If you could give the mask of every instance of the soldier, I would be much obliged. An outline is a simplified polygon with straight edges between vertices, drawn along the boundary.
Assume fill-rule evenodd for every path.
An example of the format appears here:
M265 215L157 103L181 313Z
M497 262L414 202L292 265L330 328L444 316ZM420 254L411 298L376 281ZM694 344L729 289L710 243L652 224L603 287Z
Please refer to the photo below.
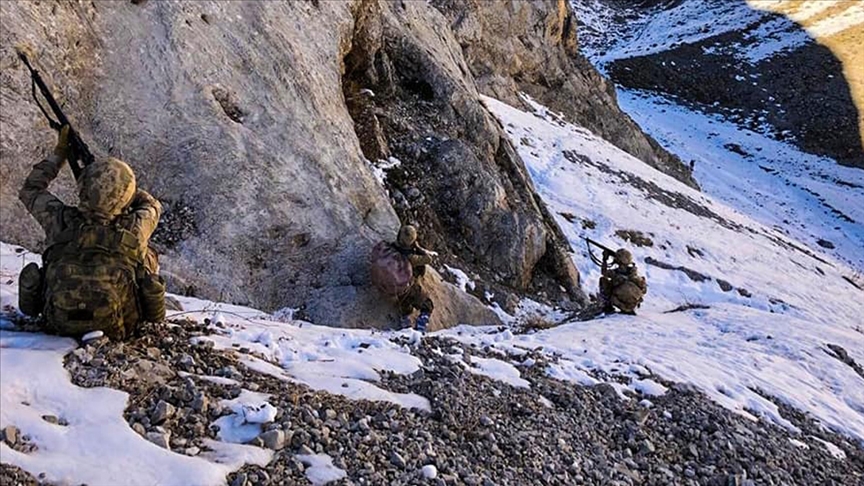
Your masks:
M425 274L425 266L432 263L432 253L420 247L417 243L417 229L410 225L403 225L400 229L395 242L382 241L375 245L370 256L371 280L383 294L397 303L401 317L400 322L401 328L410 327L410 316L416 308L421 313L416 320L415 329L425 333L434 306L430 297L418 280Z
M402 316L402 327L410 327L410 315L416 308L420 313L415 322L415 330L425 333L434 305L429 295L419 282L419 278L425 275L425 266L432 263L432 257L431 253L420 247L417 241L417 229L411 225L403 225L400 229L394 247L407 258L412 268L412 279L410 288L399 298L400 312Z
M133 334L141 321L161 321L165 314L165 283L158 273L158 261L155 253L149 248L149 240L157 225L162 211L161 204L145 191L136 190L135 175L127 164L115 158L98 159L85 167L78 181L79 207L68 206L47 190L69 156L69 126L63 126L53 154L33 167L19 193L20 200L46 232L46 249L43 255L43 268L32 262L22 270L19 285L19 308L23 313L35 317L42 315L42 324L47 332L76 337L95 331L101 331L111 339L122 339Z
M635 309L641 305L644 296L647 291L647 284L645 278L639 275L631 253L625 249L618 249L613 256L613 262L616 266L605 271L600 280L600 286L601 296L605 305L604 312L613 313L616 307L624 314L635 315Z

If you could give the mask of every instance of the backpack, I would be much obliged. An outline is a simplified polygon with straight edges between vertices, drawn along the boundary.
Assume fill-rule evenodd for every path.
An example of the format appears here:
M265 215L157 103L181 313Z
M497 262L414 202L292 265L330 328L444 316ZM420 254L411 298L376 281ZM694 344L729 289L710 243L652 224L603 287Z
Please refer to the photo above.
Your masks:
M45 269L45 307L43 313L49 330L64 335L77 337L92 331L102 330L111 339L123 339L134 331L140 317L140 308L137 292L137 272L141 269L143 260L137 239L132 233L117 226L85 222L76 228L66 231L46 253L51 258Z
M384 294L391 297L401 297L411 286L413 278L413 271L409 259L392 244L382 240L373 247L370 257L370 273L372 283Z

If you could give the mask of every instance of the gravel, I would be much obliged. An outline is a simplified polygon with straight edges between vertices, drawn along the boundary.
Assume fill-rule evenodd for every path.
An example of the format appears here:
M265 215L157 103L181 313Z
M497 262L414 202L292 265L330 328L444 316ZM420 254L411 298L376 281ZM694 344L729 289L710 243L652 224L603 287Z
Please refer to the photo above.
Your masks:
M206 340L194 346L189 339L209 333L207 328L189 321L170 325L153 325L145 337L126 343L106 343L85 346L67 355L66 364L75 383L81 386L111 386L131 393L125 417L137 433L172 451L193 456L207 450L202 439L216 437L215 419L232 412L218 405L219 400L238 396L243 387L271 395L270 403L280 411L253 442L276 451L268 467L246 466L229 476L226 482L243 486L308 484L305 467L294 455L328 454L348 477L333 484L376 485L380 484L571 485L585 484L660 485L840 484L860 486L864 477L864 449L843 437L824 430L803 413L781 406L782 415L803 431L799 435L764 422L753 422L716 405L691 387L664 382L669 390L665 395L651 397L652 407L641 406L639 395L625 402L610 384L585 387L548 378L544 372L551 358L531 351L517 361L532 359L535 365L519 369L532 388L516 388L470 372L447 357L458 349L466 356L508 358L489 349L476 349L448 340L428 336L411 351L424 362L420 370L408 376L382 372L379 386L399 393L416 393L429 399L432 411L407 410L385 402L353 401L255 372L240 364L235 350L217 351ZM847 460L836 460L813 436L833 442L847 454ZM4 466L0 475L3 486L30 476ZM237 379L238 384L217 384L201 377L211 374ZM791 438L807 443L809 448L796 447Z

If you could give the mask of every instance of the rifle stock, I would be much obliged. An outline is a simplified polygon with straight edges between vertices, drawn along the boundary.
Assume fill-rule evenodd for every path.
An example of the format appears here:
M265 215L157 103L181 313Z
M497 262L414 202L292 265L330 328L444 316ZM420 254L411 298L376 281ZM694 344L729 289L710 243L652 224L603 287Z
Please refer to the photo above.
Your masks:
M69 126L69 136L68 141L70 148L70 154L68 158L69 165L75 179L79 178L84 167L91 164L94 158L87 145L72 127L70 122L61 109L59 105L37 70L33 68L25 54L19 50L18 56L30 72L32 93L33 99L47 120L51 128L57 131L61 130L63 126ZM51 117L38 99L36 92L37 87L56 118L56 120Z

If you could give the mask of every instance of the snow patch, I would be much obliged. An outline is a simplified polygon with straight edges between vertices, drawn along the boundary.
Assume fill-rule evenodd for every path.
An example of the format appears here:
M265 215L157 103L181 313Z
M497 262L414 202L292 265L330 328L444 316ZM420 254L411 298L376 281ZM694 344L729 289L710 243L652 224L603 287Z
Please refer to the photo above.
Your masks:
M302 454L294 456L306 466L305 473L308 480L315 486L324 485L347 477L347 473L343 470L334 466L332 462L332 458L326 454L305 455Z

